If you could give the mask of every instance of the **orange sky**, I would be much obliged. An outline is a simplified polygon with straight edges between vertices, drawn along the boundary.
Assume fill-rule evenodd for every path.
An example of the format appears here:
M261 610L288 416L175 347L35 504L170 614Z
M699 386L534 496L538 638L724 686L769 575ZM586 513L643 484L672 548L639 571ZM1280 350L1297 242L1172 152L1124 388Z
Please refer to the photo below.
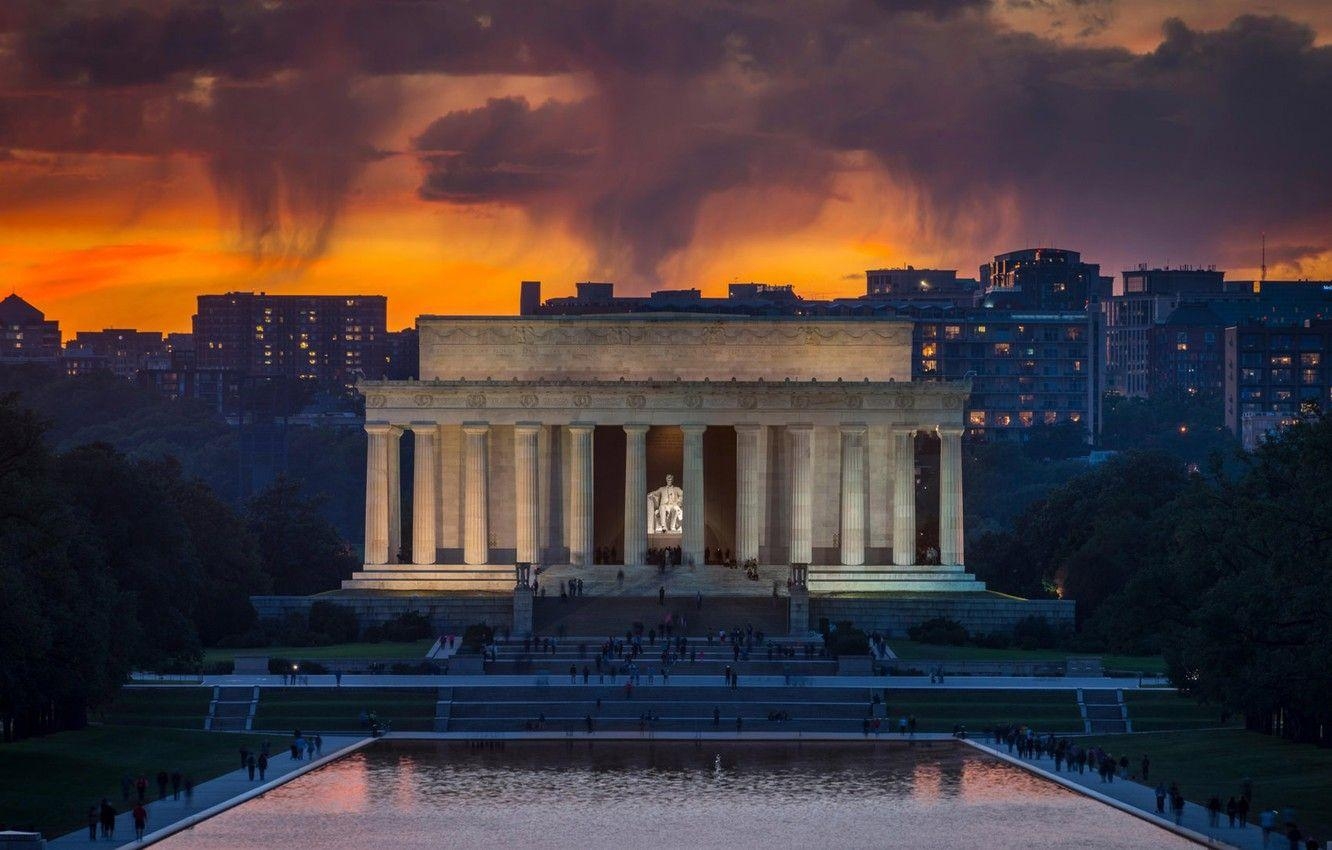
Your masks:
M355 180L326 253L304 265L254 261L223 217L202 156L183 152L163 156L0 150L0 282L60 321L67 338L80 329L123 326L166 331L189 330L195 295L236 290L387 294L391 328L409 326L420 313L516 313L519 280L542 279L546 296L571 293L575 280L601 279L596 252L562 217L498 202L464 205L417 198L424 166L405 150L428 122L451 111L478 107L493 97L523 96L534 104L585 97L591 83L577 74L527 77L429 75L395 77L396 95L403 105L376 143L391 154L367 165ZM970 277L990 254L1041 243L1083 250L1087 260L1106 263L1105 274L1135 257L1131 248L1071 243L1059 221L1033 224L998 190L983 209L965 210L940 228L914 193L868 156L839 152L831 187L806 191L795 185L725 191L708 197L697 216L692 241L659 266L659 286L722 293L731 280L791 283L806 297L859 294L866 268L907 264L953 268ZM1108 0L1055 5L1057 13L995 5L1004 25L1062 41L1150 50L1159 42L1163 18L1178 13L1196 27L1220 27L1241 11L1282 11L1318 28L1320 45L1332 29L1332 3L1299 0L1270 4L1217 0ZM1332 253L1323 251L1285 268L1274 262L1271 277L1298 274L1332 277ZM1257 234L1244 233L1238 255L1252 259L1226 266L1232 279L1257 276ZM1223 262L1215 257L1147 256L1153 264ZM1307 233L1285 234L1292 240L1320 238L1327 228L1311 227ZM4 42L0 40L0 79L5 70Z

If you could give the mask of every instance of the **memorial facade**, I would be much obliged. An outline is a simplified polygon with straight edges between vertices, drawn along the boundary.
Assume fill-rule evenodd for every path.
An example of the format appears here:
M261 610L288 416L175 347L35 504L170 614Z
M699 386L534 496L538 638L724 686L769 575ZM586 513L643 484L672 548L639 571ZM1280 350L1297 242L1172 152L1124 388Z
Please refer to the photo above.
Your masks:
M420 317L420 381L362 381L368 431L365 566L343 585L348 590L512 591L517 561L595 571L648 569L649 552L674 545L681 564L701 571L713 552L742 563L806 565L810 593L983 590L964 567L961 449L966 382L911 383L912 324L906 320L644 314L566 317ZM939 440L939 486L926 497L938 500L937 556L918 555L916 444L920 436ZM403 524L403 489L410 489L410 523ZM412 442L410 469L402 463L405 440Z

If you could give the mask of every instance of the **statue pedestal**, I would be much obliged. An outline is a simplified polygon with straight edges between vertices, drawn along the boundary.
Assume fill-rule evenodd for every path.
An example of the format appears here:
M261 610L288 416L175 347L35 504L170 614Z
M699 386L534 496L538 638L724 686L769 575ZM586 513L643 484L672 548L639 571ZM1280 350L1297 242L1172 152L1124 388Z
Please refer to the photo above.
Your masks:
M647 545L649 549L660 549L681 547L682 543L682 533L676 532L674 533L649 533L647 536Z
M526 637L532 634L533 628L533 593L530 587L518 587L514 589L513 604L513 613L511 633L516 637Z

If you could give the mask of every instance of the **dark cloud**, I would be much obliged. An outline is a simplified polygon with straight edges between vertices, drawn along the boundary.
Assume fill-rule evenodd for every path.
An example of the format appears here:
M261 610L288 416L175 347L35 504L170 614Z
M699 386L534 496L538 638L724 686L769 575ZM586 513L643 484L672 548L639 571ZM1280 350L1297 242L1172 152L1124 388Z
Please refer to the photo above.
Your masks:
M1158 48L1148 53L1077 47L1006 29L981 0L836 0L817 4L585 0L275 3L195 2L33 6L13 24L21 71L0 90L0 147L46 150L114 150L147 155L184 150L204 156L247 241L261 253L317 254L395 104L378 86L370 96L358 84L371 77L409 73L575 75L588 94L576 102L533 103L509 97L443 115L416 134L413 151L425 169L419 196L438 203L515 203L539 216L560 216L596 247L600 272L651 281L670 256L691 244L703 205L721 193L773 189L825 198L846 162L869 158L909 192L911 205L889 213L916 220L936 245L964 230L1048 234L1098 257L1208 261L1236 234L1324 226L1332 216L1332 161L1324 151L1332 120L1332 48L1317 46L1312 30L1286 18L1248 16L1214 31L1166 21ZM1101 26L1109 5L1102 0L1060 0L1087 26Z

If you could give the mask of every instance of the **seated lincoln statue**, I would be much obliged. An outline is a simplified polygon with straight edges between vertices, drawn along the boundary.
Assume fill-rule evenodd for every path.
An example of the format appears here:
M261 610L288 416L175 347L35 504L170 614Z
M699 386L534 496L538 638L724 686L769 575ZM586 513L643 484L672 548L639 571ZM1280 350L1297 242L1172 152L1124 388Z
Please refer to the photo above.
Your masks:
M676 534L681 533L683 521L683 490L674 484L673 475L667 474L665 485L652 491L648 495L648 533L661 533Z

